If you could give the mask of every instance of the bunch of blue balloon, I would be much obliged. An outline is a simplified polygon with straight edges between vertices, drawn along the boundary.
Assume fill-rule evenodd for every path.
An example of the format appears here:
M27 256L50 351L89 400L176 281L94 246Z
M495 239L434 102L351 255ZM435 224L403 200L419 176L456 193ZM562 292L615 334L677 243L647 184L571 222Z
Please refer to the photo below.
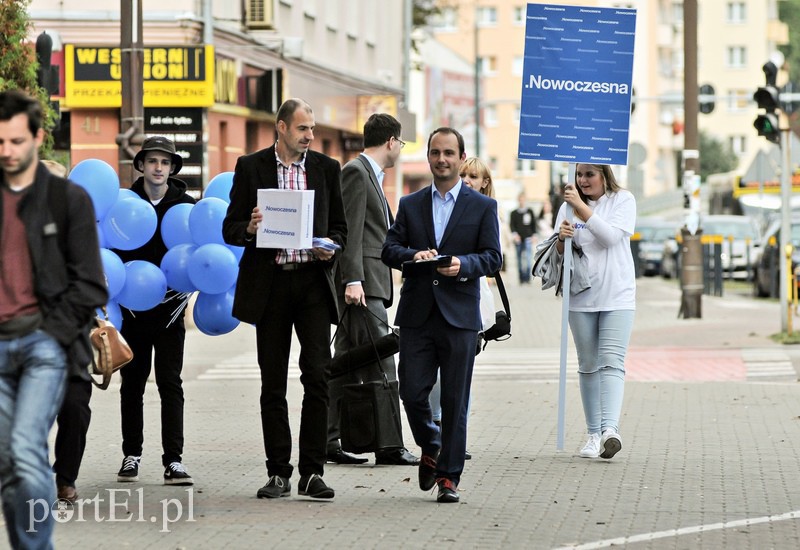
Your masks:
M169 287L181 292L198 292L193 311L193 319L199 330L208 335L221 335L234 330L240 322L232 316L233 297L238 271L238 262L243 252L243 248L225 245L222 235L222 225L227 209L234 172L224 172L212 178L204 193L204 198L194 205L180 204L170 209L162 220L161 235L168 248L160 267L166 277Z
M227 199L232 181L232 172L220 174L210 182L205 198L195 205L181 204L172 207L162 219L161 235L169 250L159 266L140 260L124 263L111 249L133 250L147 243L155 233L158 223L154 207L129 189L120 189L118 176L112 167L101 160L89 159L77 164L69 175L70 179L85 188L92 200L96 212L102 257L109 293L109 302L106 307L109 320L120 329L122 322L120 305L136 312L151 309L163 301L168 286L179 292L190 293L199 291L194 311L194 323L204 334L217 335L232 331L239 323L232 315L233 291L238 273L238 263L242 250L237 247L229 247L223 242L221 229L227 206L223 196Z

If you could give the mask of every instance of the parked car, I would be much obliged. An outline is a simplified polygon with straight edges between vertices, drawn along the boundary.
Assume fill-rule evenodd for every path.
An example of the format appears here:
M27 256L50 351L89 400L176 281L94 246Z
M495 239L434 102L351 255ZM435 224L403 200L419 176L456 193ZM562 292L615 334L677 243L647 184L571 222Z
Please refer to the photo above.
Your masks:
M653 218L645 217L637 220L635 232L638 234L638 258L643 275L648 276L659 274L660 272L663 255L663 244L666 239L674 235L675 231L675 222L669 222L660 218Z
M786 257L780 251L780 240L781 220L777 219L772 222L762 238L759 253L754 264L754 295L761 297L779 297L779 289L780 263ZM792 261L792 274L800 262L800 216L794 215L791 221L791 232L790 241L793 246Z
M718 235L722 237L721 252L720 258L723 277L747 278L756 259L761 242L757 223L750 216L730 215L706 215L701 218L701 227L704 236ZM676 277L680 274L681 257L678 239L681 230L678 229L674 238L665 240L663 248L663 256L661 273L665 278Z

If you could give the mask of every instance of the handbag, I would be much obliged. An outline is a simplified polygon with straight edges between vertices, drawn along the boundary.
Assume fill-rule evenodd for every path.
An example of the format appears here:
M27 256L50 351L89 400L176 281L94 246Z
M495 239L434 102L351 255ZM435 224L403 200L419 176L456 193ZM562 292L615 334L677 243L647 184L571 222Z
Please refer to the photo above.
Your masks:
M510 305L500 273L498 271L494 276L496 281L503 305L504 309L496 312L495 319L495 324L483 332L478 342L479 351L485 348L489 340L503 341L511 337L511 320ZM481 338L484 342L481 348Z
M100 383L92 376L92 383L103 391L109 386L112 374L130 362L133 358L133 352L125 339L108 319L107 311L103 308L104 318L96 317L94 321L94 326L90 331L90 341L92 346L93 360L89 367L90 374L102 376Z
M342 397L339 404L340 432L342 450L358 454L379 451L383 449L403 447L402 428L399 404L399 386L397 381L389 381L386 373L380 365L380 360L395 353L400 339L394 330L388 335L394 338L381 337L377 342L369 329L364 308L359 308L370 340L369 344L358 346L346 354L350 356L349 370L341 371L341 375L364 366L378 364L381 369L381 380L342 385ZM348 306L340 319L340 327L349 309L357 306ZM377 346L380 340L385 341L381 352ZM363 348L368 349L372 352L368 356ZM361 350L356 356L352 354L356 350Z
M372 365L377 361L393 356L399 351L399 330L387 324L388 333L369 343L356 346L344 352L336 354L331 360L330 377L335 378L367 366ZM343 312L336 330L331 341L332 344L337 333L350 309L359 306L348 305ZM383 322L380 318L366 308L358 308L363 309ZM371 339L373 334L368 331ZM363 319L366 325L366 318Z

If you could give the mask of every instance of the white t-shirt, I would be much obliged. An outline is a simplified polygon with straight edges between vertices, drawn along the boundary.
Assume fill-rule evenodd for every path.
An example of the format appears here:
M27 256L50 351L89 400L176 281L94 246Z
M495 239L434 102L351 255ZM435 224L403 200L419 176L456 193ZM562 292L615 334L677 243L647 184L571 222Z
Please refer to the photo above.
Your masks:
M591 288L570 297L569 311L583 311L587 312L635 309L635 269L630 244L630 237L634 232L636 216L636 207L634 195L625 190L621 190L616 193L601 196L597 201L587 201L593 213L586 224L575 217L576 226L574 242L582 248L587 259ZM558 228L566 216L566 202L559 209L555 227Z

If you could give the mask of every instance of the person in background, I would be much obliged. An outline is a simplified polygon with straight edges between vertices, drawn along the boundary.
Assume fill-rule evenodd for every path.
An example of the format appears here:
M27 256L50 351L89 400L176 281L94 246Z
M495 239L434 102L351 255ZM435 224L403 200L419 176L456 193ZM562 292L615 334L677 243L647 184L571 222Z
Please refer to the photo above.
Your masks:
M392 219L382 186L384 170L394 166L404 145L401 139L401 124L391 115L379 113L371 115L364 125L364 152L345 165L342 171L342 191L350 244L342 253L336 268L336 285L340 310L351 304L367 308L373 315L365 315L366 322L354 311L347 315L336 334L335 351L340 353L359 345L370 343L369 330L375 340L386 333L388 324L386 308L392 305L393 289L391 269L380 261L381 248ZM360 464L368 460L343 451L339 438L339 405L345 384L381 380L384 372L390 380L397 380L395 361L393 356L354 372L330 379L330 399L328 415L328 437L327 458L329 462L341 464ZM375 454L375 463L381 465L418 465L420 460L403 447L379 450Z
M562 205L557 217L558 236L557 251L563 255L565 238L572 238L574 243L581 247L587 260L591 288L570 296L569 323L575 344L579 366L579 383L588 435L587 443L578 451L581 457L610 459L622 449L619 427L624 390L625 360L635 315L635 273L630 244L636 221L636 206L634 196L619 186L610 167L606 165L576 164L575 185L567 185L564 192L565 203L573 207L574 223L566 220L566 206Z
M517 257L517 264L520 284L525 284L530 283L532 266L532 256L533 238L537 229L536 217L533 211L526 203L526 197L524 192L518 195L519 207L511 212L509 225L511 230L516 249Z
M57 499L74 503L78 497L76 483L86 444L86 439L91 418L91 409L89 405L92 393L92 383L82 375L70 375L67 380L64 399L56 419L57 430L54 446L55 461L52 467L56 475ZM46 159L41 161L53 175L66 179L67 169L61 163Z
M96 308L105 304L108 299L91 199L83 188L53 174L38 159L38 149L44 139L43 108L36 99L18 89L0 92L0 166L2 178L0 194L0 493L6 529L11 547L17 549L52 548L53 516L49 508L56 496L48 448L48 436L62 403L67 378L78 376L88 380L92 354L88 334ZM35 502L46 502L43 517Z
M163 481L165 485L191 486L194 481L183 465L184 427L184 397L181 375L183 364L185 333L184 315L189 295L168 288L163 302L148 311L133 311L121 307L123 318L121 332L133 351L133 360L120 371L121 381L120 393L123 461L117 477L118 482L138 482L144 439L143 397L152 367L155 371L155 378L161 402L161 430ZM141 150L135 155L133 165L143 174L131 185L131 190L155 208L158 223L153 237L140 248L128 251L115 250L123 262L143 260L159 266L168 249L161 236L161 223L168 210L177 204L195 204L195 199L186 193L187 184L176 177L182 167L182 157L176 153L174 142L162 136L151 136L144 140Z
M288 418L287 377L293 327L301 347L299 365L303 390L299 440L299 495L322 499L333 499L336 492L323 481L327 445L328 379L331 359L330 328L339 318L333 269L335 251L320 246L305 250L258 248L256 234L264 217L256 203L259 188L314 190L313 235L344 248L347 240L347 225L342 198L339 162L309 148L314 138L315 119L310 104L300 99L288 99L281 105L276 116L277 142L271 147L239 158L236 164L228 209L223 225L223 237L229 245L244 246L233 304L233 316L247 323L255 324L258 363L261 371L261 419L268 480L257 492L257 497L270 499L290 496L292 437Z
M429 135L427 156L434 183L401 199L396 219L389 231L382 252L382 261L397 270L407 261L429 260L440 255L451 256L449 265L430 269L428 273L404 280L395 322L401 329L399 368L400 393L415 440L423 451L418 472L419 488L428 491L438 484L437 502L454 503L459 501L458 487L465 459L467 405L476 350L478 332L481 328L479 278L498 271L502 263L496 202L463 184L459 175L465 157L463 136L453 128L441 127ZM429 395L437 377L441 373L441 400L443 412L441 429L433 423Z
M491 172L486 164L476 157L469 157L463 163L460 170L460 177L463 183L484 195L494 199L495 195L492 179ZM480 278L481 291L480 304L482 332L494 325L496 312L494 298L485 276ZM442 410L440 401L441 397L441 382L439 377L430 394L433 422L441 427ZM469 451L465 451L465 459L469 460L473 457ZM471 403L471 397L467 409L468 416ZM498 221L498 231L500 226Z

